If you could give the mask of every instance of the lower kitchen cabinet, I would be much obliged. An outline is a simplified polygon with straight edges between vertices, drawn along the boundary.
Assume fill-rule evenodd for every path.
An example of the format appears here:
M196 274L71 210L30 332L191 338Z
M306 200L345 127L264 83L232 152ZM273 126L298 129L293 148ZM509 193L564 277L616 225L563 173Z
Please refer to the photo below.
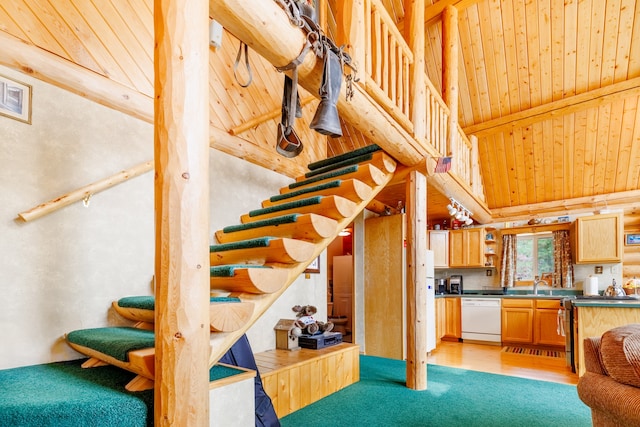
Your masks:
M442 340L449 341L458 341L461 337L461 299L457 297L452 297L450 298L444 298L445 304L445 319L444 332Z
M534 301L536 308L534 318L534 344L548 346L565 346L565 337L558 333L558 311L561 307L561 300L543 300L539 299Z
M435 302L436 318L436 346L440 343L445 332L446 324L446 315L445 298L436 298Z
M533 325L534 303L533 299L514 299L502 298L502 311L501 338L503 343L528 344L533 344Z

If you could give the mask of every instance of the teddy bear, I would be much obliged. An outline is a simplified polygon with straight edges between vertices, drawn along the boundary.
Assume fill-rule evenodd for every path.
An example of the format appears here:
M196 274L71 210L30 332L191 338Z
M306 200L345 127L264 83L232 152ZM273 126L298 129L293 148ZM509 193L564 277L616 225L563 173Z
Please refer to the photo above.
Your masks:
M312 335L319 333L329 332L333 329L334 325L332 322L325 322L318 321L313 317L317 311L316 307L311 305L305 305L303 306L297 305L291 308L296 314L296 319L293 324L290 334L292 336L299 336L303 334Z

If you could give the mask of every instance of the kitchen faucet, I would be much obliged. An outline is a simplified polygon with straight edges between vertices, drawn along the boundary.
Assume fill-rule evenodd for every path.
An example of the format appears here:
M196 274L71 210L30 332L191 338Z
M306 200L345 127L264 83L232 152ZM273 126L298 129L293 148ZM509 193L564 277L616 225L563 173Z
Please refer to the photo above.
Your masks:
M548 282L544 280L539 279L539 276L535 276L533 284L533 294L536 295L538 294L538 286L541 282L542 283L547 286L548 286Z

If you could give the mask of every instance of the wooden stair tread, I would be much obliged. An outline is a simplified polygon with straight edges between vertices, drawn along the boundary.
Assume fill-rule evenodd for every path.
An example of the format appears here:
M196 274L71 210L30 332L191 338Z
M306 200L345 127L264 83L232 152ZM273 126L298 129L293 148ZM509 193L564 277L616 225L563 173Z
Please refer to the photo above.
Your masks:
M275 238L269 240L266 246L260 247L233 249L222 251L216 251L212 250L210 254L210 266L216 266L231 264L256 264L260 265L269 264L291 264L309 261L311 258L315 248L313 243L287 238ZM224 245L213 245L211 248L222 246Z
M310 241L314 242L330 236L335 233L337 225L337 221L323 216L311 213L312 214L292 214L274 218L242 224L240 226L226 227L221 230L216 231L215 235L218 242L225 243L251 239L263 236L270 236ZM289 219L285 222L281 222L271 223L271 220L281 218Z
M309 170L317 170L327 166L333 164L339 163L345 160L356 158L363 155L381 151L381 147L376 144L372 144L364 147L329 158L313 162L307 165Z
M246 223L258 220L280 216L287 213L297 213L301 214L312 213L339 220L351 216L354 212L357 205L353 202L340 196L318 196L300 200L295 202L287 203L258 210L252 212L241 216L241 222ZM267 211L272 208L271 212Z
M368 154L350 159L346 161L335 164L328 167L318 169L308 172L304 176L296 177L296 182L300 182L330 173L347 167L355 164L360 165L372 165L379 169L384 173L394 173L396 166L396 162L389 155L382 151Z
M236 268L233 276L212 276L210 280L210 285L212 289L223 290L236 293L243 292L255 294L276 292L284 286L289 278L289 270L282 268Z
M283 194L290 192L317 185L337 179L355 179L373 187L381 185L384 181L385 177L385 173L374 165L367 164L355 165L323 175L318 176L308 179L299 180L287 186L280 189L280 193Z
M316 186L312 186L300 189L291 192L278 195L262 202L262 207L268 207L292 201L303 199L312 196L325 196L336 195L355 202L359 202L370 197L372 190L370 186L360 181L352 179L346 180L336 180L327 182Z
M249 319L253 311L254 304L250 302L245 302L241 301L237 298L211 298L210 303L210 330L216 332L231 332L238 329L245 322ZM112 305L116 312L126 319L138 322L154 323L155 317L154 307L134 307L121 305L121 301L114 301ZM284 280L280 280L280 287L284 285L285 275ZM226 316L230 316L228 320L222 319Z

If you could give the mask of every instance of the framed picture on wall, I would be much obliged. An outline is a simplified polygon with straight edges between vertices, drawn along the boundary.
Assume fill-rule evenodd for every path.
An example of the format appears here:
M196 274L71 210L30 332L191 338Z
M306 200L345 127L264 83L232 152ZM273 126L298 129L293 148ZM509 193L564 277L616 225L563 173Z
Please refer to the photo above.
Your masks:
M636 232L638 233L629 233L625 234L625 245L640 245L640 232Z
M304 272L307 273L320 273L320 261L318 256L317 258L312 261L307 267Z
M26 84L9 78L5 76L0 75L0 115L12 118L26 123L31 124L31 105L32 87Z

